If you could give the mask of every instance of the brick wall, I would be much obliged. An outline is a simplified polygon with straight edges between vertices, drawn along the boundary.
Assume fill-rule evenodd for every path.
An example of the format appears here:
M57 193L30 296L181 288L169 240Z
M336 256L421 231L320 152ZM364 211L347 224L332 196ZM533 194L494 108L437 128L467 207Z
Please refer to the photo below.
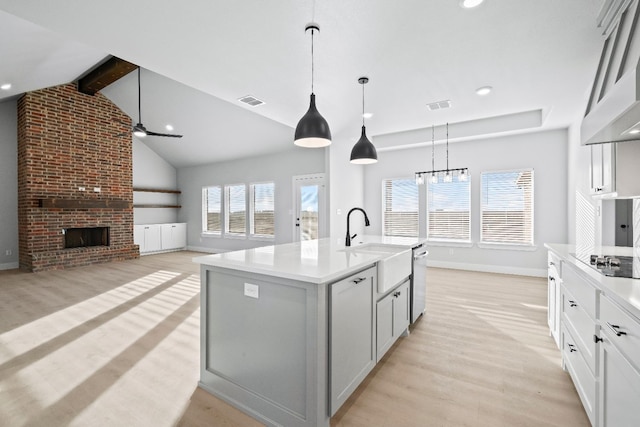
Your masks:
M32 271L55 269L116 260L132 259L139 256L138 246L133 243L132 143L130 135L116 136L128 130L129 117L100 93L91 96L79 93L74 83L27 93L18 100L18 203L20 268ZM110 246L64 249L63 228L106 227L110 227ZM125 209L102 208L66 209L40 207L40 199L84 200L89 199L127 201L129 207ZM93 192L95 186L101 188L99 193Z

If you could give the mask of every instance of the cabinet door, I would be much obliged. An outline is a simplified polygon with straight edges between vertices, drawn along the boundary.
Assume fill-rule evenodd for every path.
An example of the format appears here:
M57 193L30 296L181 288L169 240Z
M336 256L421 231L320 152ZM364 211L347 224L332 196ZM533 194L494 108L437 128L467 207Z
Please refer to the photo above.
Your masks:
M157 251L161 250L161 230L160 225L154 224L144 225L144 244L145 252Z
M173 240L174 248L181 249L185 248L187 245L187 240L186 223L178 223L174 224L172 236Z
M334 414L371 370L375 364L375 354L373 328L375 318L373 310L373 297L376 286L375 280L376 276L375 268L370 268L330 286L330 415Z
M393 292L377 302L376 309L377 314L376 335L376 354L377 352L376 362L378 362L384 355L394 342L393 325L393 298Z
M590 145L590 154L591 158L590 167L590 185L592 194L598 194L603 192L603 171L602 167L603 163L603 157L602 144L596 145Z
M174 249L173 242L173 229L175 226L175 224L161 224L161 250Z
M392 293L394 297L393 302L393 334L395 340L406 331L409 325L409 287L408 282L406 282Z
M611 143L609 144L599 144L590 146L591 154L590 174L591 176L591 193L594 195L601 195L615 192L616 144Z
M603 340L600 344L600 376L599 399L599 427L633 427L640 426L640 411L638 407L640 400L640 374L615 347L607 335L602 333Z

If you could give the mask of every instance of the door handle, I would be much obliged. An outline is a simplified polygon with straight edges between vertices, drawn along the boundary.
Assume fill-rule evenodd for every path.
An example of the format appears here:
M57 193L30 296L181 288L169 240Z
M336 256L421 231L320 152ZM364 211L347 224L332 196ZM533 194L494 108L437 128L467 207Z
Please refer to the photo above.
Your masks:
M621 223L620 228L625 229L627 228L627 225L626 224L622 224Z

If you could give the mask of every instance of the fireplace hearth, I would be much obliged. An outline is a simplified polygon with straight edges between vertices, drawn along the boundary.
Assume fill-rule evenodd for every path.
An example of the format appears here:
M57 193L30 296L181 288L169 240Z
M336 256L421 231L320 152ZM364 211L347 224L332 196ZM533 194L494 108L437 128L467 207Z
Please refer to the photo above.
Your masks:
M64 230L65 238L65 248L91 247L94 246L109 246L109 227L93 227L91 228L68 228Z

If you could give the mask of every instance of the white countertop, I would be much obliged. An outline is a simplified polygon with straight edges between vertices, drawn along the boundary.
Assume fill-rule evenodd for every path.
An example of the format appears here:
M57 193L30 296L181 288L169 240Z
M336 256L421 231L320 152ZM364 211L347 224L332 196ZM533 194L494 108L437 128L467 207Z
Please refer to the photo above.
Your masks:
M576 248L574 245L561 244L545 244L545 247L553 252L582 271L590 278L592 283L600 289L604 294L612 299L632 313L636 318L640 319L640 279L622 278L605 276L586 264L575 258ZM640 263L640 250L629 247L597 247L581 251L587 254L600 254L626 256L634 256L634 264L638 260Z
M424 243L424 239L412 238L377 236L364 236L355 240L350 248L346 248L344 244L337 244L337 238L330 238L270 246L196 257L192 260L199 264L261 274L319 284L331 282L355 272L375 263L388 255L380 253L368 253L351 250L359 245L373 243L391 245L409 249Z

